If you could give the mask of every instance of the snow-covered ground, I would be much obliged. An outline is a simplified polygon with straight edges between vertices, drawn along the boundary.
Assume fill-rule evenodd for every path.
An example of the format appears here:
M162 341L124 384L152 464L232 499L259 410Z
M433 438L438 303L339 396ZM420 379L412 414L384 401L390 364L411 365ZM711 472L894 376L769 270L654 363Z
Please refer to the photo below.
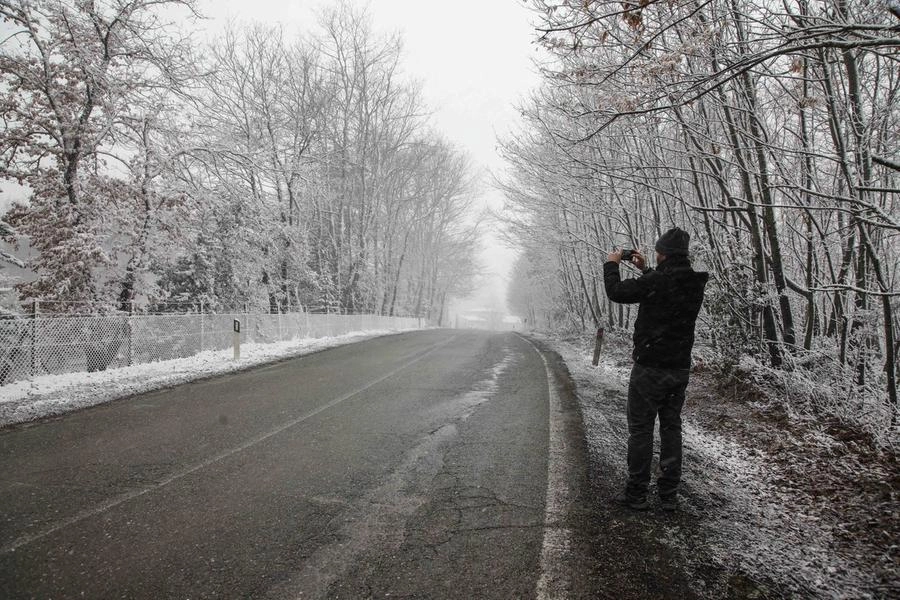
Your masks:
M683 555L687 564L694 568L699 593L713 597L751 597L881 598L900 597L900 569L898 565L898 524L900 518L895 457L890 453L862 451L808 424L775 424L763 407L739 398L723 398L711 382L711 374L694 374L684 414L685 471L681 506L682 518L668 523L658 540ZM627 430L624 408L631 363L629 342L615 341L604 350L600 366L592 367L589 340L541 338L562 355L577 386L592 464L604 464L606 475L624 483ZM702 581L711 571L719 581Z
M240 350L241 358L235 362L232 349L201 352L193 357L149 363L102 371L40 376L30 381L19 381L0 387L0 427L34 420L104 403L128 396L188 382L194 380L244 369L260 364L310 353L379 336L398 333L398 330L371 330L352 332L334 337L312 338L265 344L243 343Z

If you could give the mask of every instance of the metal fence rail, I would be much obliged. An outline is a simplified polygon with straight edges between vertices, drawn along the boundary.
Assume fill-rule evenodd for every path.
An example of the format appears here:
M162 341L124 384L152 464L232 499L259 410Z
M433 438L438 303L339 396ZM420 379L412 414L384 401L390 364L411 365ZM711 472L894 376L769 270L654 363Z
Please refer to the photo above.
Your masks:
M334 336L356 331L409 329L420 326L419 319L370 315L317 314L297 312L280 314L181 314L94 316L47 318L19 318L0 321L0 385L22 380L28 380L40 375L93 371L192 356L202 351L227 349L232 345L233 320L241 321L241 342L264 343Z

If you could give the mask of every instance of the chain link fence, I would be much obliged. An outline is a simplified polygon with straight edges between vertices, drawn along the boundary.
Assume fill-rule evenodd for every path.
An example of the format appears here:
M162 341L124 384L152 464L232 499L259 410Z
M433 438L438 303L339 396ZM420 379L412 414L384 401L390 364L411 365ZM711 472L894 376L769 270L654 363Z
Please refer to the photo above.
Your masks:
M203 351L228 349L233 344L233 320L239 320L242 343L263 343L335 336L355 331L397 330L421 327L420 319L371 315L320 314L300 312L278 314L172 314L18 318L0 320L0 385L48 374L101 371L106 369L192 356Z

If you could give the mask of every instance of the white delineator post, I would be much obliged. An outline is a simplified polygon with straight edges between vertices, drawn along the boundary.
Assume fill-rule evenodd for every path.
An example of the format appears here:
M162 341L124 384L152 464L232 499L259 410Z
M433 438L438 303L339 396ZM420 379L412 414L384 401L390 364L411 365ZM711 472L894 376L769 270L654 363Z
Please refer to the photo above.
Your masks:
M204 323L204 303L202 298L199 303L200 334L200 352L203 352L205 344L204 343L205 334Z
M240 321L237 319L233 319L233 360L240 360Z

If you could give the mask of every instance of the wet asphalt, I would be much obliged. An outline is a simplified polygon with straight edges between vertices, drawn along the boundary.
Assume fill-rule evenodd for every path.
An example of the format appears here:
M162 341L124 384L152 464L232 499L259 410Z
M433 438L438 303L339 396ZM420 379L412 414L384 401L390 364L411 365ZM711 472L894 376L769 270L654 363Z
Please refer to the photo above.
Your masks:
M41 423L0 431L0 598L328 598L397 597L446 598L533 598L539 575L547 478L548 418L547 378L539 353L519 335L439 330L382 337L230 375L134 397Z
M635 514L608 502L619 488L622 457L613 452L589 458L576 391L559 356L519 334L453 330L432 330L381 337L227 375L137 396L33 424L0 430L0 598L185 598L303 599L308 598L698 598L681 557L661 541L679 519L657 514Z

